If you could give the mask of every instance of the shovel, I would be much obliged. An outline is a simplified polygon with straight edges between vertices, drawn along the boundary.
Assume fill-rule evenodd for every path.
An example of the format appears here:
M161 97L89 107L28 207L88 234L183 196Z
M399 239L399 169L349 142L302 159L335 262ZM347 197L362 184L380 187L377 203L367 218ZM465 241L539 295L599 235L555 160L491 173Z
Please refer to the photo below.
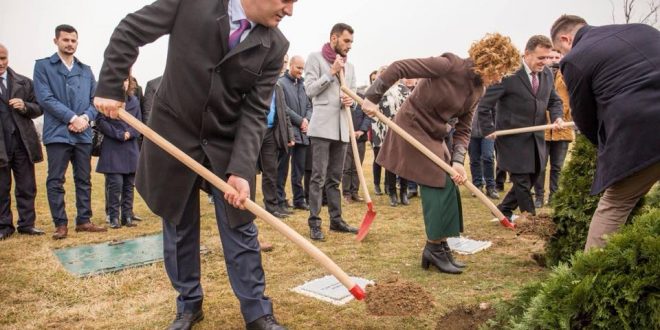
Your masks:
M457 175L457 172L449 165L439 157L396 124L386 116L380 112L376 112L376 117L387 125L391 129L412 145L439 166L451 176ZM467 181L462 184L467 187L484 205L488 207L493 214L498 218L501 225L512 230L515 229L515 225L496 207L484 193L469 181ZM350 96L360 104L361 104L365 101L345 86L340 86L343 92Z
M365 296L363 289L358 285L337 265L327 256L316 247L291 228L249 199L247 199L244 204L247 210L267 223L295 244L318 262L341 282L357 300L362 300ZM123 109L119 109L118 117L127 123L141 133L147 138L202 177L214 186L224 192L231 191L235 189L229 185L209 170L200 164L131 115Z
M501 136L518 134L531 132L542 131L548 129L553 129L555 125L551 124L546 125L542 125L519 128L503 130L495 131L493 134L497 137ZM561 126L561 128L569 128L575 127L575 122L564 122Z
M343 107L347 114L347 121L352 149L353 156L361 188L364 193L367 206L367 211L363 219L357 234L356 239L357 241L361 241L365 238L376 215L376 213L373 208L372 200L369 193L367 184L364 175L359 155L357 143L354 133L354 129L351 111L349 107ZM342 70L339 75L339 78L341 86L345 86L344 74Z

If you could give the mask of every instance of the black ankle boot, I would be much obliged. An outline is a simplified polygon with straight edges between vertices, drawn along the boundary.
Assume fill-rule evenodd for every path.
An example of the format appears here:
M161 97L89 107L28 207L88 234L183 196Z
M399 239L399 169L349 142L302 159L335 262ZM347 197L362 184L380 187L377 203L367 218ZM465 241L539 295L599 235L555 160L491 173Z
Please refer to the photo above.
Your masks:
M379 195L377 196L383 195L383 192L381 190L380 185L375 185L374 189L375 191L375 195Z
M450 262L457 268L465 268L466 266L467 265L463 263L454 259L453 256L452 252L449 246L448 242L445 241L441 243L447 255Z
M442 244L436 244L427 242L425 247L423 251L422 260L422 267L427 270L431 264L438 268L440 272L452 274L459 274L463 271L454 266L450 261L446 253Z
M398 205L398 197L396 193L396 191L389 193L390 201L390 206L394 207Z
M403 205L408 205L410 204L407 191L407 187L406 189L400 189L400 203Z
M120 222L119 224L119 219L115 218L111 218L110 221L110 228L115 229L117 229L121 227Z
M134 227L138 225L134 223L133 222L133 218L129 217L125 218L123 218L121 222L122 225L128 227Z

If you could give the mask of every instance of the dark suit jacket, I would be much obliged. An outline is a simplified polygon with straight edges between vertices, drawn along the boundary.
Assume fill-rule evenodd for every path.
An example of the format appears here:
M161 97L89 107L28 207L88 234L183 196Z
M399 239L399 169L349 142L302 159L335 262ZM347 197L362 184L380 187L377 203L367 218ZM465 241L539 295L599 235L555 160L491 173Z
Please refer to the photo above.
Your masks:
M97 164L96 171L100 173L112 173L125 174L136 173L139 154L139 148L138 144L140 133L126 123L118 119L111 119L99 113L96 120L97 129L105 135L101 145L100 155ZM141 112L139 100L136 96L131 96L127 98L125 108L128 113L141 120ZM124 136L125 132L129 132L130 136L129 140L124 140Z
M278 29L258 25L253 28L245 40L229 52L228 43L230 27L226 0L159 0L123 18L117 27L106 50L96 95L117 100L123 100L122 84L137 56L139 47L154 41L163 35L169 34L169 46L165 72L155 98L149 120L150 127L194 159L208 167L225 180L231 174L248 179L254 196L255 167L263 138L273 87L279 75L283 57L288 48L288 42ZM136 178L136 187L151 210L167 220L176 222L184 212L181 199L198 193L199 176L152 143L144 141ZM227 206L229 224L234 227L252 221L255 217L250 213Z
M293 127L294 136L296 144L309 145L310 141L306 134L301 131L300 126L302 123L303 119L307 119L308 124L311 119L312 113L312 103L305 91L303 78L297 79L293 78L288 71L279 79L278 83L282 88L284 93L285 101L288 107L287 111Z
M476 105L483 92L483 83L479 76L473 72L473 62L469 59L463 59L451 53L446 53L441 56L419 59L409 59L397 61L391 64L371 86L364 95L376 105L388 89L402 78L421 78L411 95L406 100L394 118L394 122L445 161L450 162L452 158L449 150L444 141L451 129L449 122L452 118L457 118L454 137L454 147L464 154L468 146L471 128L470 126ZM444 170L412 146L392 130L388 130L376 161L395 174L421 184L433 187L444 187L447 176Z
M513 75L503 79L501 83L489 87L478 106L478 121L484 137L496 131L500 130L547 124L546 111L549 111L552 122L562 116L562 102L554 89L553 75L550 69L546 68L539 74L539 85L536 97L532 92L531 83L523 66ZM497 160L499 168L512 173L520 174L537 172L541 168L536 168L535 163L541 164L545 149L544 131L496 137Z
M580 131L593 143L598 146L598 158L595 176L591 192L597 194L613 184L647 167L660 161L660 32L655 28L642 24L627 24L625 25L610 25L599 27L585 26L578 31L575 37L572 50L565 56L561 63L561 69L569 91L572 115Z
M35 97L32 80L24 76L18 74L10 68L7 68L7 72L8 80L7 84L9 95L8 100L15 98L21 98L24 102L27 110L19 111L5 104L10 111L15 123L23 144L29 155L30 161L34 163L41 162L43 159L42 149L36 129L32 119L40 116L44 113L37 103ZM8 157L4 139L3 127L0 124L0 167L8 166Z
M147 82L145 89L144 97L142 98L141 102L142 122L148 125L148 121L152 108L155 95L161 83L162 76L153 79Z

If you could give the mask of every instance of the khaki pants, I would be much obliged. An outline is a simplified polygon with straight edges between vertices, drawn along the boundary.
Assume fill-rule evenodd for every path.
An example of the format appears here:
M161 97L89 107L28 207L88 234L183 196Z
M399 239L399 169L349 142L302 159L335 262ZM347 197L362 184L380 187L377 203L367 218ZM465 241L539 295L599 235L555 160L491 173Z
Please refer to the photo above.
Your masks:
M605 245L605 239L603 236L617 231L627 220L630 213L641 197L645 195L650 189L660 178L660 163L656 163L639 172L632 175L607 188L600 200L597 208L592 218L589 229L585 250L586 251L593 247L601 247Z

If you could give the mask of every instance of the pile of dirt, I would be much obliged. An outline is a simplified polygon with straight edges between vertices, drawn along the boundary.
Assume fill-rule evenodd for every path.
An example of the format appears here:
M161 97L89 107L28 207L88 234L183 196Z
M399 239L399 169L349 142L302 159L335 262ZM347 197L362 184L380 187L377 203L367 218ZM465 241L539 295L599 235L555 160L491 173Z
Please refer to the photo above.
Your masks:
M379 316L411 316L423 314L431 311L435 305L429 292L423 289L420 285L403 281L395 278L382 281L373 285L366 286L366 298L367 310L369 314Z
M516 220L516 235L530 235L537 236L545 240L549 239L556 231L556 227L550 215L543 214L537 215L533 215L525 213Z
M459 307L451 311L438 320L436 327L436 330L468 330L477 329L482 325L486 323L486 321L494 317L496 313L495 310L489 307L484 308L480 308L477 306L459 306Z

